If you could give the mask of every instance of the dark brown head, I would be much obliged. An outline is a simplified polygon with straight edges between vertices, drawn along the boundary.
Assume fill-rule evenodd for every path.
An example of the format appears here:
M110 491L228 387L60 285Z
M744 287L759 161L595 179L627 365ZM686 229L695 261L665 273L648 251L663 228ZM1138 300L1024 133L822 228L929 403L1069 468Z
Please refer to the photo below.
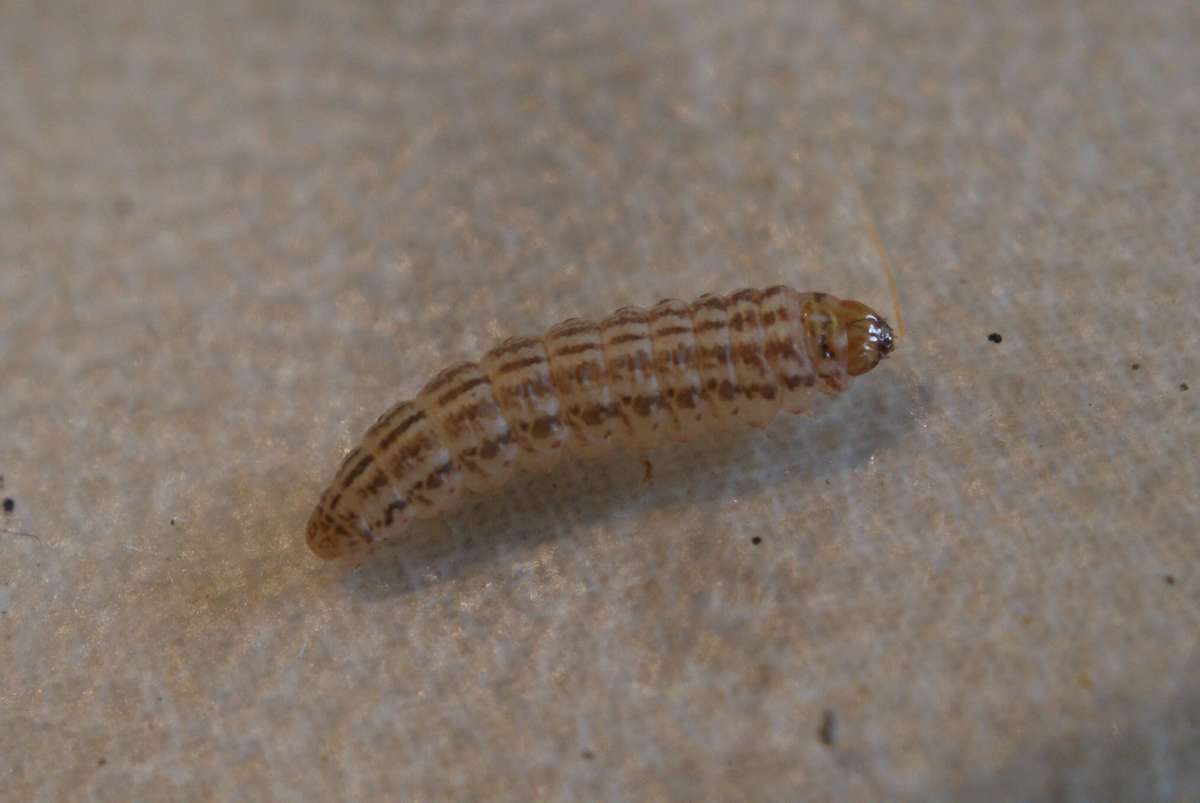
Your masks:
M848 371L851 376L857 376L868 372L896 348L896 335L888 323L870 308L860 302L843 299L837 317L846 326L848 341Z

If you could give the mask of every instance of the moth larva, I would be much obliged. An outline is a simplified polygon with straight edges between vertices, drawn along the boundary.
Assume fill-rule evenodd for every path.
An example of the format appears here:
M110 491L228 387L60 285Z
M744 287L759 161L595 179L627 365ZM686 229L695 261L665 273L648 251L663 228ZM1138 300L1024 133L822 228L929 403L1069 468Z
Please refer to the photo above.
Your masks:
M602 453L615 445L642 450L666 440L690 441L709 431L745 423L762 427L782 409L796 414L809 407L813 394L845 391L851 378L868 372L893 350L895 339L891 326L865 304L820 293L801 293L781 285L762 290L744 289L727 297L704 295L691 304L666 299L649 310L625 307L600 322L572 318L551 328L543 337L510 337L476 363L460 362L437 374L414 399L394 405L365 434L361 444L348 454L307 524L307 543L319 557L332 558L396 535L415 518L436 517L458 506L464 491L487 492L503 486L518 469L547 470L567 452L585 456Z

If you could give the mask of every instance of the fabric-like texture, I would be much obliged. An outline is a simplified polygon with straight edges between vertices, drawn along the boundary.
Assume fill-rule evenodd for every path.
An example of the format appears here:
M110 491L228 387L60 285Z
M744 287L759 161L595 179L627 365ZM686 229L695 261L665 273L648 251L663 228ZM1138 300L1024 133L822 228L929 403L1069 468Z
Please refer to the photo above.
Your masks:
M1200 800L1200 357L1200 12L1194 0L996 3L672 0L110 3L8 2L0 11L0 475L12 508L0 516L0 785L9 800L377 800L416 799L833 800ZM355 567L317 562L303 546L303 524L340 458L377 415L454 360L477 357L501 338L626 305L783 282L858 299L895 315L874 231L894 266L907 331L896 354L817 420L783 418L766 430L560 468L414 530L411 542Z

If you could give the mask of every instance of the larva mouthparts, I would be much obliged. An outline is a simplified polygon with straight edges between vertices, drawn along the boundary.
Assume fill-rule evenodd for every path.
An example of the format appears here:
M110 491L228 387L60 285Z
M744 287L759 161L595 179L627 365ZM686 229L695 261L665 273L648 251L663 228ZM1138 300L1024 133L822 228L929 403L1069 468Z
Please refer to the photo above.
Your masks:
M692 441L706 432L743 423L764 427L782 410L796 414L811 406L813 394L844 392L852 378L870 371L895 348L896 335L885 320L864 304L823 293L800 293L783 285L760 290L747 288L727 296L705 295L690 303L664 299L649 310L626 306L599 322L573 318L551 328L543 337L514 337L503 342L476 363L456 363L435 376L413 400L401 402L382 415L346 457L308 522L306 538L314 554L330 559L397 535L415 518L437 517L455 508L467 490L483 493L501 488L517 470L548 470L567 453L583 456L600 454L616 445L644 451L666 441Z

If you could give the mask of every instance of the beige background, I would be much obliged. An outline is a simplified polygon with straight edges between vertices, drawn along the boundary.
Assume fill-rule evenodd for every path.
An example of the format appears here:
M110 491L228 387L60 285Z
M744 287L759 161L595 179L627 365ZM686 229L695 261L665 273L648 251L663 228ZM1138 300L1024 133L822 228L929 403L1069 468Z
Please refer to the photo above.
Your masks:
M3 3L0 11L0 472L15 507L0 534L0 783L8 800L310 799L1193 800L1200 798L1200 359L1200 6L1191 0L1152 2L503 2ZM619 457L527 481L414 534L417 544L355 567L319 564L302 546L302 523L343 452L389 403L413 392L440 366L571 315L780 281L855 296L893 312L869 229L873 218L894 263L909 332L898 354L818 421L784 420L767 431L654 454L650 482L638 457ZM827 745L818 736L826 711L836 724Z

